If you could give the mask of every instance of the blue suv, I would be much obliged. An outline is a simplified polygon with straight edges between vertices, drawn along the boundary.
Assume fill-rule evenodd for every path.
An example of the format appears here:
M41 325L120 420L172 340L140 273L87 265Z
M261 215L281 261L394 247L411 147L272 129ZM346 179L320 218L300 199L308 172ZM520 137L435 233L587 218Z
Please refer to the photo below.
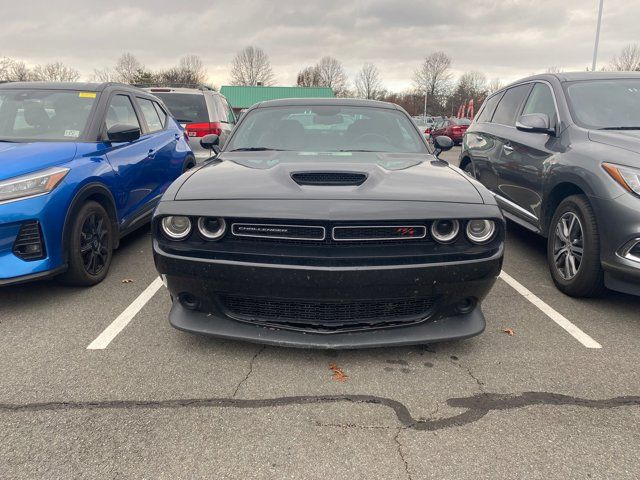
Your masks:
M114 250L123 236L148 222L153 210L166 188L186 170L196 164L183 131L159 99L145 91L120 84L46 83L8 83L0 85L0 285L14 284L60 274L67 283L78 285L93 285L104 279L108 271Z

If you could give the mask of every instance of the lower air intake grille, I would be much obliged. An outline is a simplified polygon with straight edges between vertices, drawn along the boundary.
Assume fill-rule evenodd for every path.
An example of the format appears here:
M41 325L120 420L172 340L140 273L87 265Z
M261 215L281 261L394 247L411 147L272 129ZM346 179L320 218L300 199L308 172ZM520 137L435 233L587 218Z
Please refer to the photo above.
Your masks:
M300 185L333 186L358 186L365 182L367 175L362 173L352 172L298 172L291 175L293 180Z
M20 258L28 261L41 259L45 257L45 252L40 226L38 221L27 221L22 224L13 246L13 253Z
M421 321L429 316L435 303L434 298L419 298L333 302L320 302L309 300L287 299L276 299L223 295L219 297L229 316L258 323L266 323L277 326L307 329L320 328L334 329L359 327L364 328L372 328Z

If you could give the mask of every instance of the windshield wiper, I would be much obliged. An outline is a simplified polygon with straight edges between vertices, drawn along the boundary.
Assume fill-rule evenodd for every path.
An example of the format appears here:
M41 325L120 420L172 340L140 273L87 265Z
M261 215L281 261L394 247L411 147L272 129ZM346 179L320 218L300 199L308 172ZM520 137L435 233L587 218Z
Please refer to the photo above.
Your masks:
M605 127L599 129L601 130L640 130L640 126L619 126L615 127Z
M16 143L16 142L12 140L0 139L0 142L11 143Z
M231 150L229 151L231 152L246 151L287 151L285 150L280 149L265 147L246 147L242 148L239 148Z
M177 119L175 120L179 123L190 123L194 122L192 120L184 119Z
M341 149L343 150L338 150L338 152L362 152L377 153L381 153L374 150L360 149Z

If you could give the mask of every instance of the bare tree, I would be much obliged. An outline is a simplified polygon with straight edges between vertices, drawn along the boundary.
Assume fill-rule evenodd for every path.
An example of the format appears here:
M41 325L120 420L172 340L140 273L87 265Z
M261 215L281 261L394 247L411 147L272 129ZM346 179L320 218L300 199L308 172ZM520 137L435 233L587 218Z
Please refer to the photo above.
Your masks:
M419 68L415 70L413 80L415 88L422 93L426 93L433 98L446 94L450 86L451 78L450 68L452 63L451 58L443 52L435 52L425 58Z
M179 68L183 75L186 81L183 83L194 84L204 84L207 78L206 69L202 60L199 56L191 54L180 59Z
M356 78L355 83L356 90L359 97L367 99L377 99L383 91L383 87L379 72L376 66L370 63L365 63Z
M547 67L546 73L560 73L562 72L562 68L554 65Z
M118 81L118 75L111 67L106 67L102 69L94 69L94 72L91 78L92 81L97 82L113 82Z
M123 83L127 83L131 84L136 83L137 78L139 77L139 73L145 69L144 65L132 54L127 52L121 55L114 68L115 76L115 80Z
M12 60L9 69L9 74L7 80L12 81L32 81L33 77L31 72L24 62Z
M629 44L624 47L618 56L615 56L610 63L610 69L617 71L640 71L640 46L637 44Z
M4 57L0 58L0 81L6 81L9 79L9 75L11 67L13 61L9 58L7 57Z
M320 77L320 86L331 87L337 96L346 95L348 78L340 61L330 56L325 56L320 60L316 66Z
M261 48L253 46L248 46L237 53L232 62L231 73L231 83L234 85L241 85L254 86L260 84L267 86L274 84L274 76L268 56Z
M495 78L491 80L487 86L487 94L491 94L503 88L503 84L499 78Z
M77 81L80 77L80 73L76 70L63 64L62 62L55 62L43 65L38 65L33 68L32 75L33 80L37 81L60 82L72 82Z
M310 66L305 68L298 73L297 80L297 86L304 87L316 87L321 86L321 78L319 70L317 66Z

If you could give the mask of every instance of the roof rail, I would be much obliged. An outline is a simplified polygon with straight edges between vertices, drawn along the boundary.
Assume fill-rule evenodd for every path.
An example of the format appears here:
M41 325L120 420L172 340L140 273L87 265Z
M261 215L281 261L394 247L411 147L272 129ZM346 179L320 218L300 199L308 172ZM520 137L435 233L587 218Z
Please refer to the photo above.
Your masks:
M167 83L160 82L156 83L141 83L133 84L131 85L140 88L151 88L155 87L162 88L162 87L169 88L191 88L210 91L215 91L215 89L207 85L200 84L182 83Z

